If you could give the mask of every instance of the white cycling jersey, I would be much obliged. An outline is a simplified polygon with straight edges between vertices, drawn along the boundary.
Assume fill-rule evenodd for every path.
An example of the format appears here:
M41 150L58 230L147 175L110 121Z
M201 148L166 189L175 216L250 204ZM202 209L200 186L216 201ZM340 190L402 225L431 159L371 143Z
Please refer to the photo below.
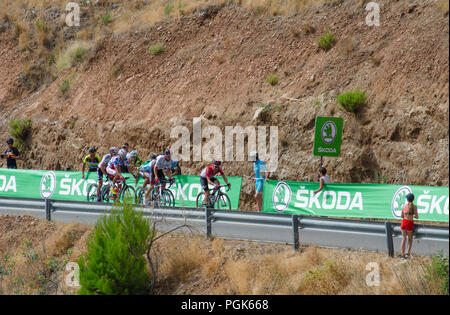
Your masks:
M162 169L166 170L170 168L171 168L172 164L172 160L171 159L167 160L164 157L164 155L159 155L156 160L156 161L155 165L157 169Z
M102 159L99 165L99 169L100 168L103 166L107 167L108 164L112 157L111 154L106 154Z

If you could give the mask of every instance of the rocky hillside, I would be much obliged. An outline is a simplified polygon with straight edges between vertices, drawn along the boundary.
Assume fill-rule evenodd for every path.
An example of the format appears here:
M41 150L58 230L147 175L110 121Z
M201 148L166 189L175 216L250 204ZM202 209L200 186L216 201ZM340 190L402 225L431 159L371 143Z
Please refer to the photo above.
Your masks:
M375 173L383 175L389 184L403 184L448 186L449 178L449 28L448 5L433 1L380 1L380 26L366 26L365 1L309 1L310 5L303 7L293 14L285 14L229 3L195 9L184 15L165 17L153 25L117 32L112 21L96 29L99 36L87 36L88 26L69 28L61 24L61 10L47 7L30 16L25 8L21 22L0 14L0 140L8 137L10 119L31 119L32 131L26 142L25 159L19 166L43 169L78 169L88 147L96 146L102 154L111 146L127 142L145 156L169 146L175 142L169 135L174 126L186 126L192 131L193 118L201 117L203 126L218 126L223 133L225 126L279 126L279 163L273 178L314 182L320 159L312 155L315 116L335 116L344 118L343 140L340 157L323 159L333 182L374 182ZM338 94L359 89L366 92L367 103L354 112L341 111L336 101ZM224 167L229 175L251 175L252 167L248 162L227 162ZM256 209L250 201L253 191L253 181L244 179L241 199L245 209ZM197 174L208 162L182 161L184 174ZM336 40L330 50L319 49L318 40L328 29ZM98 8L112 14L121 9L121 0ZM160 42L164 48L158 53L151 54L148 47ZM272 85L265 79L273 73L279 81ZM69 53L78 49L82 56L76 59Z

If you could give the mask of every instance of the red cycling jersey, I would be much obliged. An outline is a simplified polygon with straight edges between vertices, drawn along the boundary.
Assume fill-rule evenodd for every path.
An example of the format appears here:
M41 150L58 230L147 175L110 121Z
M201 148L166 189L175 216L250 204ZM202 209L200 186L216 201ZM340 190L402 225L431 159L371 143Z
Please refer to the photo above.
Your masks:
M209 178L214 176L218 173L220 173L223 177L224 175L224 173L220 166L217 170L214 170L214 165L215 164L211 165L202 170L202 171L200 176L205 178Z

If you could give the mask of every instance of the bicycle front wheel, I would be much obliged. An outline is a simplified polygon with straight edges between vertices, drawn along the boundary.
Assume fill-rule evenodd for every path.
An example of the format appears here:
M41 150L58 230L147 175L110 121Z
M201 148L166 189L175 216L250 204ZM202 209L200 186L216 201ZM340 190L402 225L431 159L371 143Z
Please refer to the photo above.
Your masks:
M122 191L120 196L120 200L123 204L124 200L128 200L127 199L133 204L136 204L136 199L137 201L135 189L131 186L126 186Z
M97 189L98 185L96 184L91 184L88 189L87 192L87 201L89 202L93 202L97 201Z
M230 199L227 194L224 193L220 195L216 201L215 206L216 210L217 209L231 210L231 203Z
M169 190L167 189L163 191L162 195L161 206L168 207L174 207L175 205L175 199L173 193Z

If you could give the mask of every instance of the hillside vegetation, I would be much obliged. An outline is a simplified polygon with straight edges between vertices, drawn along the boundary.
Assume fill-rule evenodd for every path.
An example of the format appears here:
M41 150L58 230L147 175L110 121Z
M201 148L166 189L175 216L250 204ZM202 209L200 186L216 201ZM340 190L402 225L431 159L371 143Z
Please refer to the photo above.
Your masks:
M96 146L102 155L110 146L128 142L145 157L171 145L170 130L176 126L186 126L192 131L192 118L201 117L203 126L217 126L223 131L226 126L279 126L279 162L273 179L315 181L319 160L312 152L315 116L335 116L344 118L344 132L340 158L325 158L324 164L334 182L373 182L380 178L387 184L403 184L448 186L449 89L449 32L448 1L380 1L380 26L367 26L365 5L368 1L349 0L227 1L80 1L81 12L80 27L68 27L65 23L65 1L5 0L0 3L0 63L5 66L0 67L0 139L8 137L10 120L29 119L33 127L24 145L25 158L18 166L45 169L67 169L78 170L88 147ZM338 96L351 91L365 92L365 102L347 111L337 100ZM256 210L253 200L254 182L244 179L241 203L243 210ZM252 174L252 166L248 162L225 162L226 174L239 176ZM209 161L193 162L181 162L184 174L198 174Z

